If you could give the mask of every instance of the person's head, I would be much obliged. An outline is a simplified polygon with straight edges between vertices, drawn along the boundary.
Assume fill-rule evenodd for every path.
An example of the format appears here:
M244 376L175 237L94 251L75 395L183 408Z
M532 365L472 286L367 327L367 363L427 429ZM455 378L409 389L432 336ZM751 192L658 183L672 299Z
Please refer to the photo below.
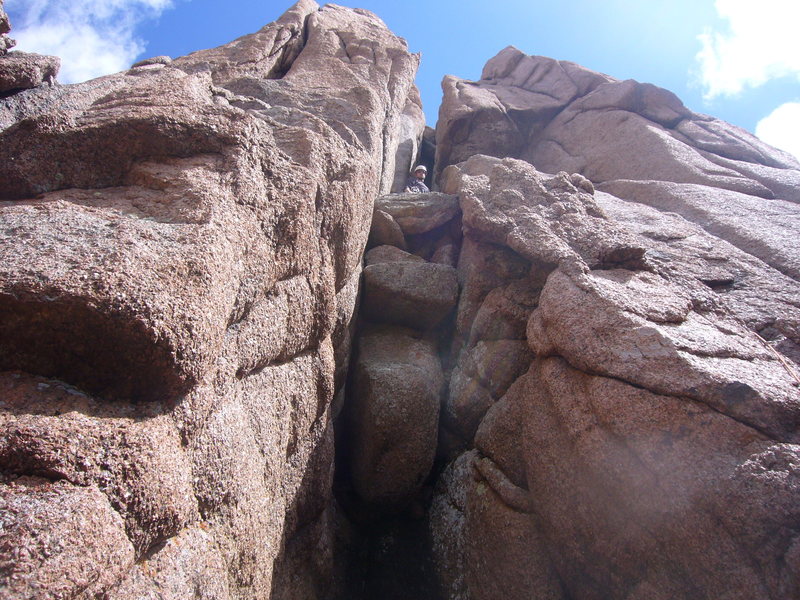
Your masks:
M418 179L424 179L427 173L427 168L423 165L419 165L415 167L414 172L414 176Z

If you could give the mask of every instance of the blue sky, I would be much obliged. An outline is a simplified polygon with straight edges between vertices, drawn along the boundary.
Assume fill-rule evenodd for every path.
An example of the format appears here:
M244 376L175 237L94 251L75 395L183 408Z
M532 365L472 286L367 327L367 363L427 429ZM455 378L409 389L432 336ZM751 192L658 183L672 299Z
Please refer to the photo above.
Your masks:
M457 0L391 2L375 0L346 0L338 4L369 9L379 15L392 30L407 40L411 51L423 53L418 79L428 124L435 125L441 94L440 82L445 73L476 80L485 62L509 44L527 53L572 61L620 79L632 78L672 90L693 110L713 115L753 132L769 142L800 156L800 0L587 0L479 0ZM287 1L259 0L6 0L5 7L12 21L11 37L18 40L18 49L62 56L61 82L73 82L125 69L131 62L149 56L165 54L175 57L200 49L216 46L257 29L278 17L291 4Z

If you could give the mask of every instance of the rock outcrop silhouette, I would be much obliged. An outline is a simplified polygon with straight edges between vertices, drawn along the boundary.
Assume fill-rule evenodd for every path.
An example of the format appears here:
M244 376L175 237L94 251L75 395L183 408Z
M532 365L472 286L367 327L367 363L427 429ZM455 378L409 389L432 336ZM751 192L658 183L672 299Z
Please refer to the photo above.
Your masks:
M140 61L124 72L66 87L53 82L58 59L35 59L27 72L14 54L0 0L0 327L0 598L351 599L366 598L529 599L782 599L800 597L800 163L736 127L691 111L666 90L507 48L488 62L477 83L446 76L436 133L426 130L414 77L420 59L371 12L300 0L275 22L217 49ZM412 165L429 164L435 193L397 195Z

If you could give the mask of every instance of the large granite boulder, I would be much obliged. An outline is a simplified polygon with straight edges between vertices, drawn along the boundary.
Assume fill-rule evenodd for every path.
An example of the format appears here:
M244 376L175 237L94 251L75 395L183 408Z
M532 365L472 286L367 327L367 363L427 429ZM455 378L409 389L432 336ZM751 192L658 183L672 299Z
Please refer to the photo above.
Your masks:
M374 322L389 323L422 330L432 329L438 325L451 313L457 302L459 288L455 269L451 266L426 262L389 262L368 265L364 270L364 278L363 315Z
M15 506L35 495L43 519L31 519L17 509L3 513L4 529L26 558L17 571L4 569L2 585L34 599L75 595L51 574L62 563L76 586L107 598L143 598L169 592L173 598L323 597L330 563L330 499L334 457L330 402L344 381L351 325L374 200L392 184L399 118L411 98L418 58L371 13L301 0L276 22L224 46L173 60L153 62L82 84L26 90L0 99L0 368L3 379L0 495ZM60 503L71 506L80 502L93 510L85 516L69 507L62 525L51 518ZM83 549L56 550L38 540L63 530L63 542Z
M581 175L543 175L524 161L476 156L443 172L444 192L460 195L465 237L458 269L462 287L453 346L455 369L443 417L445 426L478 450L468 455L473 469L455 468L433 502L435 507L453 497L446 512L436 508L431 525L439 564L463 565L464 573L442 575L454 597L527 598L537 594L552 598L779 598L796 596L800 559L795 543L800 495L800 383L795 362L800 333L799 283L780 270L679 216L599 192ZM494 356L522 340L528 345L527 358L503 371L488 369ZM451 522L460 523L461 542L446 541L440 532ZM486 256L499 268L486 269ZM528 564L523 576L513 568Z
M373 213L367 247L372 248L379 246L392 246L402 250L407 248L406 242L402 230L393 217L388 213L376 207Z
M453 219L459 211L458 200L455 196L434 192L427 193L413 193L393 194L381 197L376 200L376 208L392 216L400 227L404 235L413 235L425 233L443 225Z
M421 338L414 331L390 326L380 326L366 330L358 338L358 357L353 368L350 413L350 459L353 485L360 498L372 505L384 509L404 508L414 497L429 474L435 456L441 393L444 381L435 343Z
M364 258L364 263L365 267L375 264L397 262L415 262L417 263L424 262L424 258L411 254L391 245L382 245L373 248L366 252Z

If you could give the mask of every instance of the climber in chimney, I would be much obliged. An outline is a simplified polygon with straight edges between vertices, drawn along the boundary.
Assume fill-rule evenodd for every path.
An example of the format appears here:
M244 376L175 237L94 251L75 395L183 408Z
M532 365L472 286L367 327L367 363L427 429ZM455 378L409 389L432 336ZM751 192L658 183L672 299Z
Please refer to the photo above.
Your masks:
M417 165L414 170L412 175L409 176L404 192L409 193L426 193L430 191L424 181L428 169L423 165Z

